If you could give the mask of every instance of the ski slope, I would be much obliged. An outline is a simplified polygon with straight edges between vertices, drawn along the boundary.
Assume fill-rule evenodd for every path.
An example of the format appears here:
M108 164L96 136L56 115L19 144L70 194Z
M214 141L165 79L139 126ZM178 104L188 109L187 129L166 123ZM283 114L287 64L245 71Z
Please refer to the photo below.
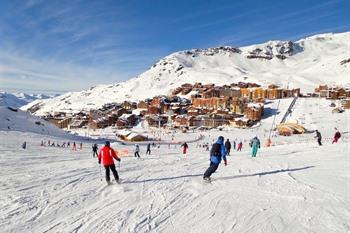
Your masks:
M257 158L251 158L247 141L256 134L264 141L272 122L272 117L265 118L259 127L248 130L233 129L221 131L217 130L201 132L205 137L202 141L189 144L189 152L184 158L179 146L172 145L170 149L165 144L158 148L153 148L150 156L145 156L145 146L141 146L141 159L137 159L132 156L134 146L111 145L117 149L128 148L131 156L122 158L119 170L122 184L107 186L105 181L101 179L100 168L96 159L92 158L91 145L84 142L83 150L74 152L67 148L47 147L40 147L40 140L67 141L66 138L14 131L0 131L0 162L1 166L0 191L0 232L187 232L267 232L350 232L350 159L349 155L350 143L349 132L349 111L335 115L330 112L329 101L314 99L298 99L292 116L303 119L307 127L316 126L323 135L323 147L318 146L313 134L287 137L273 137L274 146L269 148L262 147ZM228 167L221 164L217 172L212 176L214 182L207 184L202 182L202 175L208 166L208 152L198 145L215 139L220 135L232 139L241 138L244 142L242 152L232 152L228 159ZM339 143L332 145L329 140L333 133L333 127L338 127L344 133ZM280 113L277 118L282 117L291 100L280 103ZM23 140L27 140L27 149L23 151L20 147ZM278 102L273 102L269 104L273 110ZM176 138L182 138L183 134L177 133Z

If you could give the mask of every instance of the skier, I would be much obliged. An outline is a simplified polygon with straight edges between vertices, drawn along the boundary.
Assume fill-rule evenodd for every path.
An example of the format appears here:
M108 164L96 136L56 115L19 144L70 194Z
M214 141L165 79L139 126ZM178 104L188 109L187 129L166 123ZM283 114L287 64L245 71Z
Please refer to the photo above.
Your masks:
M140 150L138 143L137 145L136 143L135 147L135 151L134 156L140 158L139 152Z
M317 130L314 132L316 132L316 136L313 138L317 138L317 143L318 141L319 146L323 146L322 145L321 141L322 139L321 133Z
M184 153L182 154L186 154L188 148L188 144L186 142L182 144L181 147L183 148L182 152Z
M105 177L108 185L111 184L110 179L110 170L111 170L115 179L118 184L119 182L119 178L118 173L116 170L113 158L120 162L120 158L117 155L114 149L110 147L110 142L108 141L106 141L104 147L100 149L98 156L98 162L100 165L102 160L102 163L105 168Z
M341 137L341 133L339 132L337 128L335 128L336 132L333 139L332 144L335 143L337 143L340 137Z
M70 147L70 142L68 140L67 145L67 147Z
M228 138L225 143L225 147L227 152L227 156L231 155L230 154L231 144Z
M226 149L224 145L224 138L223 136L219 136L216 142L216 143L213 144L210 153L210 165L208 169L205 172L203 176L203 179L206 181L210 182L211 180L210 176L216 171L223 158L225 166L227 165L226 154Z
M235 151L236 147L236 143L237 139L236 138L233 142L233 148Z
M83 146L83 144L84 143L80 142L80 150L82 150Z
M150 156L151 152L151 148L150 150L151 147L151 145L149 142L147 145L146 155L149 154Z
M22 149L26 149L26 141L24 141L22 145Z
M258 149L259 147L260 149L260 141L256 135L250 142L249 144L252 148L252 157L256 157Z
M96 154L97 157L98 155L98 148L97 144L95 144L92 146L93 156L94 158Z
M239 142L237 146L237 151L241 151L243 146L243 144L242 140L239 140Z
M63 142L62 147L66 147L66 142Z
M74 141L73 144L72 150L75 151L77 150L76 145L76 143Z

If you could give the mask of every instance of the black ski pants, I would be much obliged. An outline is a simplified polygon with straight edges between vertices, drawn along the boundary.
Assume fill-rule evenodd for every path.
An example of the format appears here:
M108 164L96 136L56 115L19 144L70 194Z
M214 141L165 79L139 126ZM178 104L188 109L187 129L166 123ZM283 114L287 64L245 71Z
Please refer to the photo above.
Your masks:
M98 155L97 151L93 151L93 156L94 158L96 154L97 157Z
M139 152L138 151L134 153L134 156L140 158Z
M316 140L318 141L319 146L321 146L322 145L321 140L321 139Z
M146 154L146 155L149 154L150 155L151 154L151 150L149 149L147 149Z
M104 165L106 173L106 181L109 182L110 180L110 170L111 170L116 181L119 181L119 177L114 164L110 165Z
M219 164L217 164L210 162L210 166L209 167L205 172L203 176L204 178L209 177L218 169Z

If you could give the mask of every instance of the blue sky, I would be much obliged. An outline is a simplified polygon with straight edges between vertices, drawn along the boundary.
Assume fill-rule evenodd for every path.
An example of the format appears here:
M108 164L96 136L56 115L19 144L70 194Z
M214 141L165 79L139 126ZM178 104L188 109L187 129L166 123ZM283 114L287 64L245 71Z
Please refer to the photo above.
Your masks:
M56 93L86 89L97 84L118 82L126 80L143 72L159 59L169 54L180 50L224 45L241 46L277 39L282 40L295 40L310 35L326 32L339 32L350 31L350 0L301 0L287 1L277 0L211 1L199 0L195 1L187 0L168 1L164 0L153 1L81 0L0 0L0 89L10 91Z

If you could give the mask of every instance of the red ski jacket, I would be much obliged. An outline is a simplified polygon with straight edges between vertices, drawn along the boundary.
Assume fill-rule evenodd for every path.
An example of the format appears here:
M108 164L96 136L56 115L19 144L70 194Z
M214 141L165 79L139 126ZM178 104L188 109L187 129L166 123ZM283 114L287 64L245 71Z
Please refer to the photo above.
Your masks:
M102 159L102 164L106 166L107 165L113 165L114 163L113 158L117 159L115 160L119 160L119 159L116 153L111 147L105 146L104 147L100 149L98 156L98 160L101 161Z

